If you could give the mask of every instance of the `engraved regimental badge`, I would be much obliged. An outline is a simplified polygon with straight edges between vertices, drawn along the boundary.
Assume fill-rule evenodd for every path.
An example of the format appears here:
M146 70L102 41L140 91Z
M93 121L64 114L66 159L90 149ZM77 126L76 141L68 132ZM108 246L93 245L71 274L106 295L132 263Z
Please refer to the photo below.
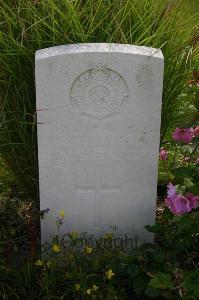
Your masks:
M70 92L70 97L71 103L78 112L83 115L97 119L103 119L111 116L111 115L119 113L122 105L128 100L128 88L126 83L120 74L106 67L98 66L98 67L88 70L83 73L76 78L73 83Z

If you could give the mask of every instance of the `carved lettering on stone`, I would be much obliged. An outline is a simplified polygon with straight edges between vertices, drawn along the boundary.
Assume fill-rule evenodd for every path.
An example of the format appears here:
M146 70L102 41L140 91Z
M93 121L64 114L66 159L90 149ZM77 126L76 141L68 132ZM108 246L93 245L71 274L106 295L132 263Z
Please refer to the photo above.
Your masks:
M116 72L108 68L99 66L95 68L88 70L78 76L73 83L70 93L71 103L78 111L80 114L88 116L97 119L103 119L111 116L111 115L119 113L121 107L128 99L128 88L126 83L122 77Z

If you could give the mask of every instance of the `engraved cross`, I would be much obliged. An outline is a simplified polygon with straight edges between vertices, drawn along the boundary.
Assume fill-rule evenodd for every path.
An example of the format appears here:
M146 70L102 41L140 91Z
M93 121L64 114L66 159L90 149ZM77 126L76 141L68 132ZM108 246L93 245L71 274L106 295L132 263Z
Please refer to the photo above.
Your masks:
M109 197L116 197L116 196L121 198L122 186L121 184L115 183L117 184L109 183L108 184L108 179L106 184L104 184L104 179L102 184L99 179L98 181L97 182L97 183L93 185L85 184L76 184L76 190L79 195L84 194L85 196L85 192L89 197L89 193L92 194L92 197L95 204L95 218L94 216L95 222L95 226L99 228L102 224L102 214L101 216L102 208L103 204L107 203Z

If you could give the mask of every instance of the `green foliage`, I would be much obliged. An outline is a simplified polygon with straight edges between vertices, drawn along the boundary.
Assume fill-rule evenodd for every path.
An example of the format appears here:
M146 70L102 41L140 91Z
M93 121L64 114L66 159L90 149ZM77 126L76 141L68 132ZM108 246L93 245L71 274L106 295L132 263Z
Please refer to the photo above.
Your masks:
M152 226L146 226L147 230L156 234L156 244L145 244L137 248L125 248L120 245L116 247L113 241L117 236L117 230L96 239L92 234L73 232L67 233L61 237L53 236L51 241L42 246L42 257L38 254L38 259L30 262L28 252L23 252L23 260L17 259L18 263L8 260L0 259L0 299L83 299L128 299L143 300L156 299L197 300L199 291L198 278L199 254L198 250L199 244L198 234L199 230L199 210L197 209L181 216L174 216L166 207L159 222ZM64 217L58 217L57 223L58 231L64 222Z
M0 199L0 261L4 261L7 263L11 261L13 262L18 255L19 255L19 251L21 247L26 240L26 235L25 224L19 213L20 206L19 205L19 199L16 198L11 200L10 196L1 196ZM1 276L5 276L4 272L0 272L0 281L2 280Z
M127 0L122 1L116 0L85 0L63 1L53 0L45 1L15 0L0 0L0 47L1 51L0 62L0 135L1 152L17 180L17 187L28 194L33 198L37 196L38 188L38 177L37 156L36 121L34 74L34 54L36 50L51 46L72 43L103 42L116 43L126 43L149 46L162 49L165 60L165 69L162 116L161 141L170 127L174 127L180 116L176 113L179 107L179 103L183 103L185 98L181 97L189 72L195 65L194 59L197 59L198 51L197 41L198 37L196 29L187 30L186 24L190 21L182 18L181 1Z
M199 291L198 281L197 277L194 278L193 274L196 276L199 270L198 268L199 256L198 252L199 242L198 238L199 226L199 211L196 210L191 213L176 217L171 215L167 208L164 212L161 224L157 224L153 226L147 226L148 230L157 234L159 247L154 250L154 254L159 256L158 252L160 253L159 266L159 272L153 274L146 291L147 295L155 298L163 294L164 299L180 299L180 295L184 299L196 299ZM161 268L161 262L163 265ZM186 283L188 287L185 287Z
M13 175L10 171L6 163L2 158L0 155L0 194L7 193L14 189L14 185L15 179Z
M182 16L183 18L187 18L187 16L191 16L195 15L195 18L193 18L192 22L191 22L188 24L187 25L191 27L194 23L197 24L198 22L198 18L197 14L199 10L198 5L198 0L184 0L183 3L183 8L184 14Z
M189 300L194 299L198 299L199 297L199 270L195 270L191 272L185 272L183 276L182 285L182 287L186 290L186 294L187 294L184 298L184 299Z
M159 160L159 182L163 184L170 182L174 182L177 186L179 193L183 194L190 192L195 195L199 195L199 185L198 181L199 175L199 169L197 160L199 156L199 137L198 135L192 138L192 142L187 144L181 141L177 141L177 142L173 140L165 143L164 148L167 152L167 160ZM194 120L194 123L189 124L191 128L195 128L199 125L199 120ZM183 125L178 127L183 128Z
M172 278L170 274L167 274L159 272L160 273L156 273L154 277L150 280L149 285L150 286L154 288L161 289L173 289L174 285L173 281L172 283Z

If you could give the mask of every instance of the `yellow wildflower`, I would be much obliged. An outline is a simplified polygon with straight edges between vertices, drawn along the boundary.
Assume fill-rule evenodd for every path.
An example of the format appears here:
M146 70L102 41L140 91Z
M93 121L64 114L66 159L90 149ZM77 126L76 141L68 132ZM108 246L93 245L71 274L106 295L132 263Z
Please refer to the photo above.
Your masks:
M60 213L60 217L64 218L65 214L65 213L64 209L61 209Z
M115 273L111 271L113 270L111 269L106 272L105 273L108 279L111 279L112 277L113 275L114 277Z
M92 288L93 291L97 291L98 287L99 286L93 285Z
M79 291L80 287L80 285L79 284L75 284L75 290L78 291Z
M85 253L90 254L92 251L93 250L92 247L86 246L84 249Z
M79 235L78 231L72 231L69 235L71 238L73 240L77 239Z
M44 262L43 261L39 259L39 261L38 259L35 263L36 266L43 266Z
M91 293L91 289L87 289L86 293L90 295Z
M54 244L52 248L53 252L58 253L59 253L61 249L59 245L55 244Z

